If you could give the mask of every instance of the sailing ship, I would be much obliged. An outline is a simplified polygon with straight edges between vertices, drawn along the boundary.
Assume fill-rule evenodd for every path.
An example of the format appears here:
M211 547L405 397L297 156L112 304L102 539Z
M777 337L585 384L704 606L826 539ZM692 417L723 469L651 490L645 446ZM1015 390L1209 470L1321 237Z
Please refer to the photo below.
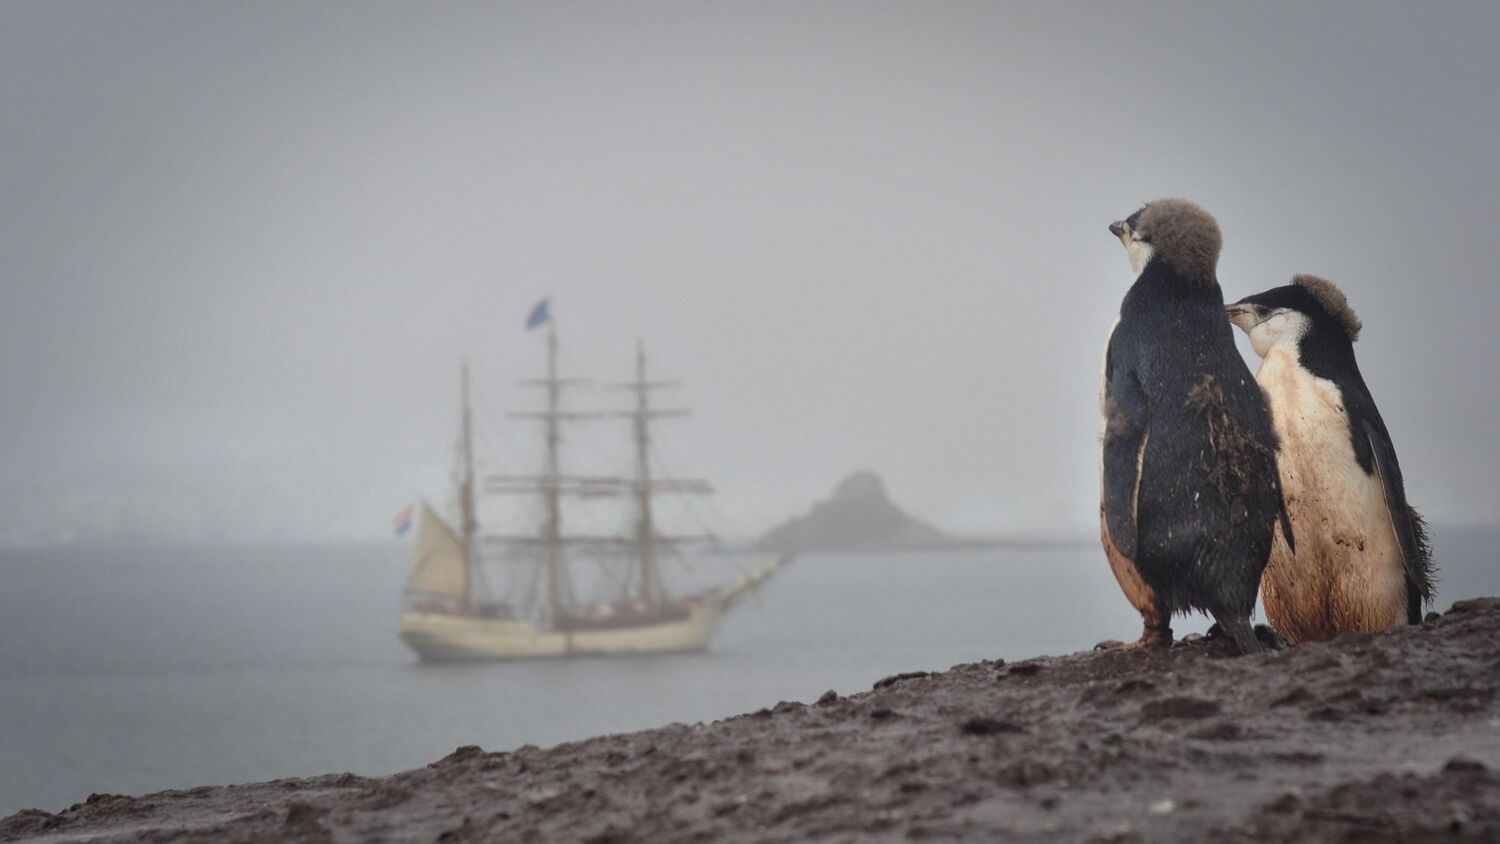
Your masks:
M671 595L662 576L661 560L685 543L707 537L667 536L657 530L652 499L665 494L705 494L712 491L707 482L653 477L650 427L653 420L686 412L651 407L651 393L672 383L648 380L644 348L637 346L635 380L612 387L632 393L635 400L630 410L606 414L562 410L562 391L588 382L558 376L557 331L548 320L546 377L523 383L542 388L547 398L544 410L511 415L541 421L546 457L541 475L485 477L485 493L540 497L544 514L535 534L516 536L481 535L476 514L475 469L467 360L461 368L461 429L457 483L458 523L456 531L423 501L418 512L418 531L399 624L400 639L424 661L498 660L573 656L695 652L705 650L720 620L734 604L791 560L791 554L772 558L726 587L678 596ZM629 477L566 475L560 469L561 426L566 422L603 416L621 417L631 422L635 449L634 474ZM619 497L632 503L632 530L625 536L579 536L564 533L562 500L570 498ZM501 548L506 564L539 567L545 595L529 602L523 595L503 595L497 600L483 595L481 550ZM623 570L618 592L601 600L579 600L570 575L570 552L580 550L608 553Z

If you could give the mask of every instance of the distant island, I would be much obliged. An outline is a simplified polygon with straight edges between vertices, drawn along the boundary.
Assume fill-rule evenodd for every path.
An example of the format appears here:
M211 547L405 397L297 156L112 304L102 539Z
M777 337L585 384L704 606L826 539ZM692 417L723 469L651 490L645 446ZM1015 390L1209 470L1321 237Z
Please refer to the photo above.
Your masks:
M791 553L853 551L881 551L950 548L976 544L970 540L958 539L909 514L890 500L881 477L873 471L859 471L848 476L835 487L830 498L815 504L807 514L784 522L763 536L753 545L756 550Z

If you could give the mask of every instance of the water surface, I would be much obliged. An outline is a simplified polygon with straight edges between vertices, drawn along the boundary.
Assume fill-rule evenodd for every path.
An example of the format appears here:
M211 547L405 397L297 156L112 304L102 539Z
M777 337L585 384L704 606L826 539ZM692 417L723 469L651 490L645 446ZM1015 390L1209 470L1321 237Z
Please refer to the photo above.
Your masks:
M1132 638L1140 628L1094 545L875 555L822 555L800 558L730 614L708 654L444 666L419 665L394 635L406 550L401 546L10 551L0 554L0 815L28 807L58 810L95 792L127 793L343 771L372 775L423 765L465 743L501 750L680 722L706 721L787 700L811 701L828 689L852 693L897 670L938 669L983 658L1017 658L1081 650L1104 638ZM1500 593L1500 572L1489 557L1500 530L1438 530L1444 609L1454 598ZM748 566L723 559L707 559L667 573L678 584L726 583ZM1207 626L1196 617L1176 622L1180 634Z

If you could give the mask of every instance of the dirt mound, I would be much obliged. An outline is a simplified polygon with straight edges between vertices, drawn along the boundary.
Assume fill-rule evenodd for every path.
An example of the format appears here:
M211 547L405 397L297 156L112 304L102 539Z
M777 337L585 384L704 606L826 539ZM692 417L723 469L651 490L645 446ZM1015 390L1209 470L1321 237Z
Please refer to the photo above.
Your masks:
M1091 841L1254 840L1361 841L1496 840L1500 829L1500 599L1467 601L1420 626L1241 658L1223 640L1197 639L1160 652L1078 654L1007 665L999 661L959 665L944 673L895 675L859 696L824 695L814 706L790 702L708 725L681 726L496 754L468 746L425 768L376 780L344 775L126 797L97 795L60 813L22 812L0 822L0 839L125 841L386 840L778 841L948 838Z

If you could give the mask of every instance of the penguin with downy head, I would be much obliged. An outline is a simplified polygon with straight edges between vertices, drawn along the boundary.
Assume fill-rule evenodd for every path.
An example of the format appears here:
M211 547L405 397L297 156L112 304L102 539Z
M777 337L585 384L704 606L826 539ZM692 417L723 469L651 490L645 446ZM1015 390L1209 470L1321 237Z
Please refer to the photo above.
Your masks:
M1249 621L1272 544L1274 525L1284 513L1277 474L1275 437L1266 401L1235 346L1215 272L1222 241L1218 223L1202 208L1184 199L1152 201L1130 217L1109 227L1125 248L1135 276L1107 345L1102 390L1101 535L1107 558L1125 594L1144 619L1143 637L1133 644L1103 643L1100 647L1139 647L1171 643L1171 617L1197 609L1213 616L1243 654L1260 650Z
M1225 308L1232 322L1246 333L1261 362L1256 378L1267 394L1280 444L1279 471L1292 525L1300 541L1295 550L1277 540L1261 585L1262 602L1273 627L1292 643L1327 639L1347 630L1373 631L1422 620L1423 605L1433 599L1434 572L1425 524L1406 498L1401 470L1388 430L1356 363L1353 346L1363 327L1341 291L1328 280L1301 274L1290 284L1247 297Z

